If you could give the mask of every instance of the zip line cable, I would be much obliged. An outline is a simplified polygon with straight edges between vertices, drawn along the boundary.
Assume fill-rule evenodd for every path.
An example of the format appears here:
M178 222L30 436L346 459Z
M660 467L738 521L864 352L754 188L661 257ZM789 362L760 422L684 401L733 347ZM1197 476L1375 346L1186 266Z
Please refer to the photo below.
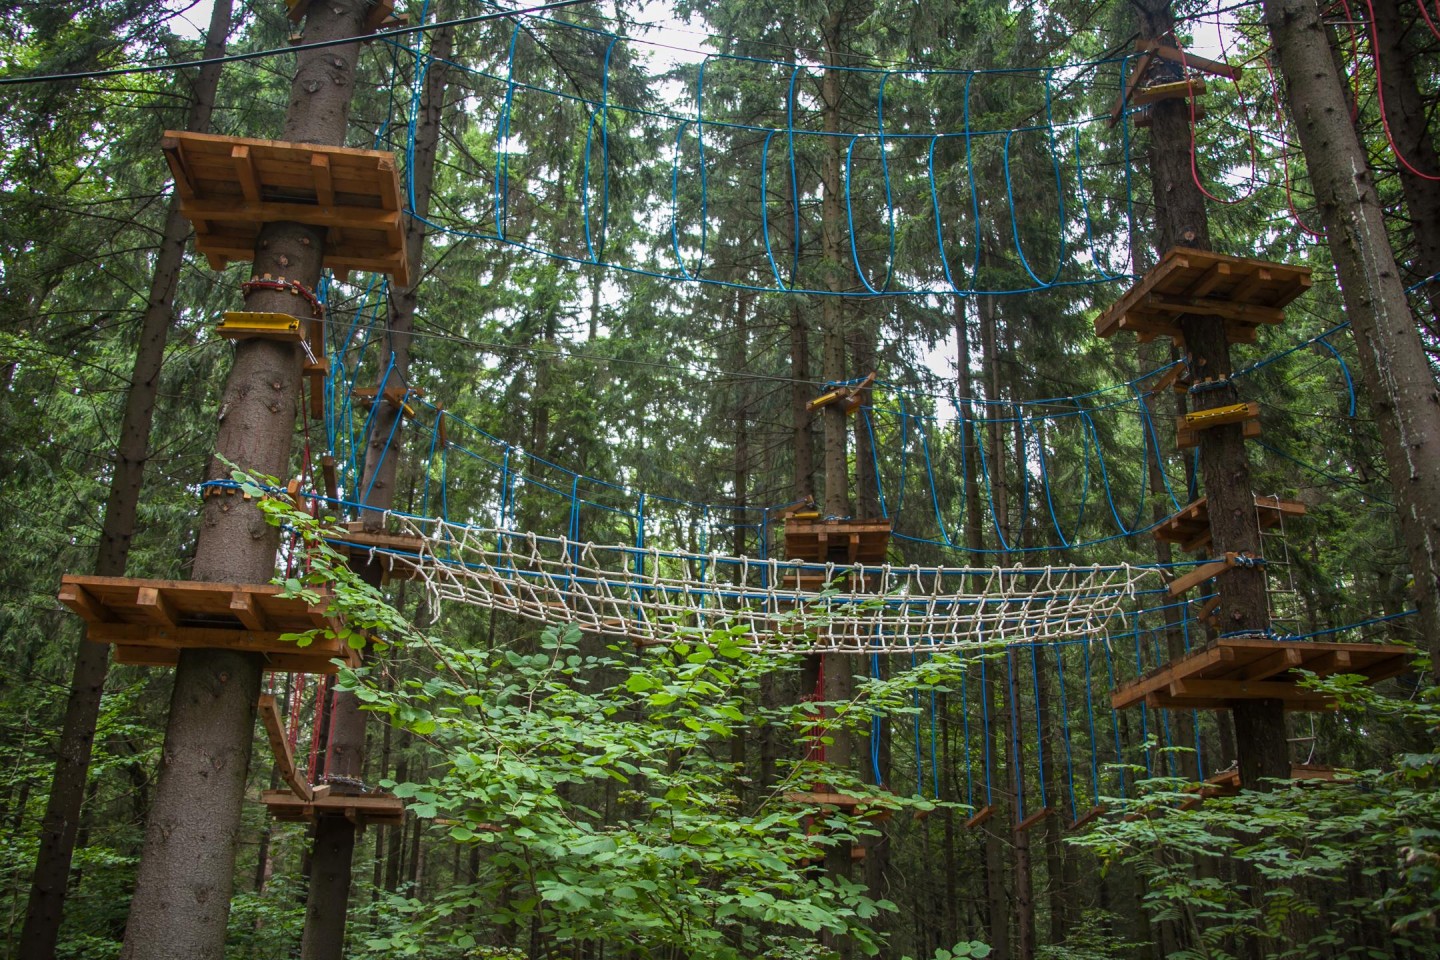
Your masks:
M264 59L275 56L364 42L369 37L347 37L333 40L302 43L291 46L185 61L59 74L12 77L0 77L0 86L7 86L67 82L139 74L145 74ZM388 30L378 36L383 39L426 32L449 26L460 26L539 13L586 3L593 0L553 0L553 2L531 7L477 15Z

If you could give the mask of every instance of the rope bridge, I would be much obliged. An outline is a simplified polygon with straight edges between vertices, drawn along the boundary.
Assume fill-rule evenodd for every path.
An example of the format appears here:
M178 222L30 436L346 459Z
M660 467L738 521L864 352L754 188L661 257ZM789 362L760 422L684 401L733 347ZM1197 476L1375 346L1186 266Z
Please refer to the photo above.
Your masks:
M752 649L847 653L932 652L985 643L1034 643L1068 638L1105 636L1107 624L1154 571L1132 566L998 567L983 568L818 564L577 542L566 538L468 526L437 519L401 518L403 535L414 540L415 552L385 550L396 565L410 567L436 601L460 602L544 622L568 622L590 632L627 637L638 644L666 644L729 629Z

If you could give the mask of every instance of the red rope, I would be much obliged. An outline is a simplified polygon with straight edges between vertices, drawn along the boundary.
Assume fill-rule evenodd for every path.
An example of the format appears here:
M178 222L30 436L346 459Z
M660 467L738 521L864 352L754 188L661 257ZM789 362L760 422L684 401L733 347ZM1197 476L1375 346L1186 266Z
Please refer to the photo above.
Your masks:
M807 753L807 759L823 763L826 758L825 745L823 741L825 730L824 713L822 708L811 728L810 735L810 743ZM825 654L820 654L815 687L811 694L803 698L801 702L824 702L824 684Z
M1189 71L1186 53L1176 40L1176 49L1180 52L1181 70L1185 73L1190 95L1187 99L1189 112L1190 165L1193 181L1202 194L1211 201L1225 205L1238 204L1252 197L1258 191L1258 153L1254 128L1251 123L1243 91L1239 79L1232 79L1245 121L1251 164L1250 185L1248 192L1232 199L1224 199L1210 192L1202 182L1198 168L1198 147L1197 142L1198 106L1194 91L1194 83ZM1228 59L1228 52L1223 37L1223 31L1216 29L1221 38L1220 42L1222 59Z
M313 785L316 781L316 774L322 718L324 711L324 684L317 682L317 687L314 699L314 711L311 740L307 770L308 779Z
M1440 28L1432 18L1424 0L1417 0L1417 4L1421 12L1422 16L1430 30L1440 40ZM1440 0L1437 0L1436 11L1436 17L1440 19Z
M1407 160L1393 136L1389 122L1383 89L1382 70L1377 32L1374 25L1375 15L1372 0L1365 0L1370 17L1369 24L1372 57L1374 61L1378 107L1386 140L1399 163L1412 174L1423 179L1434 182L1440 181L1440 174L1430 174L1420 171Z

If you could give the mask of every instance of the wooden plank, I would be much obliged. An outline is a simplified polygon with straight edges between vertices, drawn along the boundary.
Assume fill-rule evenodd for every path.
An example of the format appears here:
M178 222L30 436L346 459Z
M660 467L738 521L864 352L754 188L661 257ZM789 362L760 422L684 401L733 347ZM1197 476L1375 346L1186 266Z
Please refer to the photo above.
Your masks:
M329 157L321 153L316 153L311 156L310 160L316 188L316 197L320 206L328 208L335 206L335 193L331 170Z
M1205 298L1222 280L1231 277L1234 268L1232 264L1224 261L1216 261L1208 266L1197 280L1186 289L1183 296L1188 299L1198 299Z
M401 220L399 212L348 206L320 207L312 204L274 201L252 203L240 206L229 206L221 202L197 200L186 206L185 214L218 221L263 224L279 221L287 221L334 228L377 231L389 235L400 229Z
M1284 322L1284 312L1282 308L1246 303L1238 303L1214 297L1193 297L1157 293L1149 293L1140 305L1145 308L1167 314L1203 316L1242 321L1246 323L1276 325Z
M333 503L339 500L337 463L333 455L326 454L321 457L321 468L327 496Z
M1191 449L1199 444L1199 435L1201 431L1184 425L1184 420L1177 421L1176 442L1179 449ZM1242 437L1246 440L1258 438L1262 433L1262 428L1259 420L1249 420L1242 423Z
M1408 651L1404 653L1379 660L1353 671L1363 676L1371 683L1397 676L1408 670L1415 655L1413 651Z
M1298 687L1295 683L1271 680L1251 681L1234 680L1180 679L1169 684L1169 695L1176 699L1222 700L1226 701L1263 699L1312 701L1323 698L1315 692Z
M233 591L230 596L229 608L247 629L258 632L270 632L272 628L263 612L257 604L253 595L243 591Z
M242 193L248 203L257 204L262 200L259 185L250 153L250 148L245 145L235 145L231 151L231 157L234 167L236 178L240 185Z
M1114 690L1111 699L1113 708L1120 709L1142 702L1152 691L1165 688L1177 677L1191 675L1214 664L1233 659L1233 652L1221 646L1211 646L1190 654L1178 661L1174 661Z
M975 828L983 824L993 817L995 810L993 806L987 804L979 809L969 818L962 824L966 828Z
M1174 99L1188 99L1204 95L1207 91L1206 82L1198 77L1176 81L1146 85L1136 90L1131 97L1132 105L1143 106Z
M82 584L74 581L67 575L62 580L62 586L57 596L60 602L69 608L89 623L111 623L118 619L115 614L98 601L94 595Z
M1268 655L1240 666L1229 679L1245 681L1256 681L1265 680L1302 665L1303 653L1299 649L1284 647Z
M1072 822L1069 826L1069 830L1078 830L1101 817L1108 811L1108 807L1103 803L1095 806Z
M1029 815L1014 826L1014 832L1019 833L1027 830L1043 820L1052 810L1048 807L1043 807Z
M318 657L299 654L263 653L264 669L273 673L303 673L319 675L332 675L338 672L338 667L326 660ZM114 659L117 664L150 667L172 667L177 666L180 650L176 648L114 644Z
M1136 61L1130 73L1126 79L1120 95L1115 106L1112 111L1109 123L1113 127L1119 121L1130 101L1133 94L1145 72L1148 68L1153 57L1153 53L1149 51L1143 51Z
M313 799L313 793L309 784L299 773L294 762L292 752L283 728L275 697L271 694L262 694L257 704L257 710L267 735L280 775L299 799L309 801Z

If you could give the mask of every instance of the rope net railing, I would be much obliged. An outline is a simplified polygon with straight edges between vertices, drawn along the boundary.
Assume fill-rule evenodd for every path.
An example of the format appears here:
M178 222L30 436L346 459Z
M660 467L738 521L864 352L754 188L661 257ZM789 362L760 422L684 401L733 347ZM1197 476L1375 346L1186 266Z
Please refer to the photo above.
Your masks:
M665 644L726 630L742 645L755 649L848 653L933 652L964 646L1105 637L1109 625L1157 573L1137 566L956 567L820 564L589 543L510 530L466 526L437 519L400 518L401 535L413 538L415 551L389 551L393 564L409 568L423 581L437 611L453 601L507 613L534 621L571 623L589 632L625 637L639 644Z

